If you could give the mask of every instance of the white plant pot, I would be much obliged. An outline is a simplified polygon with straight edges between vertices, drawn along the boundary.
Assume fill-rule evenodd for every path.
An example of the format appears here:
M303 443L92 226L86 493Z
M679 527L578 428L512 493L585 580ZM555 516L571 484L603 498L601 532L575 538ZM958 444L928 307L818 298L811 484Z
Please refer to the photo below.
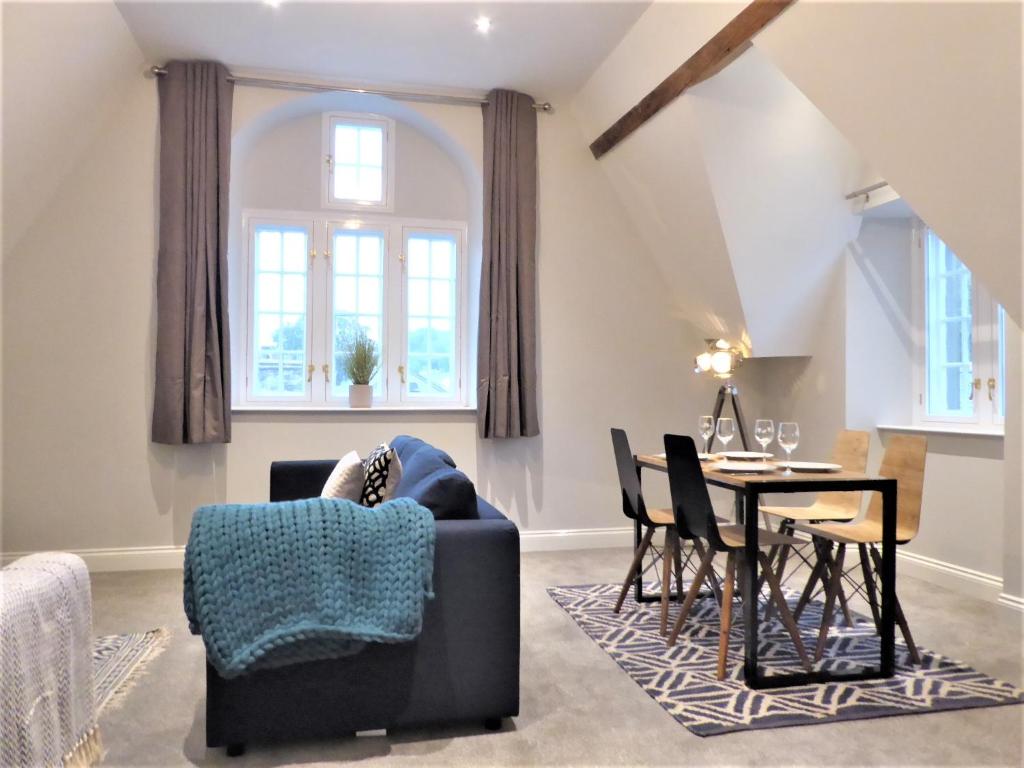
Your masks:
M373 398L373 389L371 385L361 385L353 384L349 386L349 406L353 408L367 408L371 407Z

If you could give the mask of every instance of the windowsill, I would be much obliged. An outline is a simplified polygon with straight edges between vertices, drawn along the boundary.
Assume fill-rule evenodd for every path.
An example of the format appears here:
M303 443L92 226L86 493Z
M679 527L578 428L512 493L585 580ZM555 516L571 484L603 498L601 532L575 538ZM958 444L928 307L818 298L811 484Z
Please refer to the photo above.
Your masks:
M232 405L232 414L293 414L297 415L312 414L374 414L427 413L458 413L465 414L476 413L476 407L463 405L419 405L397 406L385 405L366 408L354 408L346 406L301 407L272 404L265 405L255 404Z
M963 426L943 424L944 425L878 425L877 430L882 431L950 435L1001 439L1005 436L1003 430L989 429L982 429L965 425Z

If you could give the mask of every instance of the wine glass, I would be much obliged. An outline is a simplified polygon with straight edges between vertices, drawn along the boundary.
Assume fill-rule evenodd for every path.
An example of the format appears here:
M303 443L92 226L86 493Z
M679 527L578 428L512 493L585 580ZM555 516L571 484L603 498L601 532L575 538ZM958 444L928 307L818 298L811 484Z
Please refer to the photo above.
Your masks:
M799 440L799 425L795 422L780 422L778 433L778 444L786 451L787 457L787 466L784 474L790 475L792 471L789 465L792 451L798 446Z
M709 415L705 415L699 417L699 431L703 441L704 450L707 451L710 447L709 442L714 434L715 427L713 418Z
M732 439L735 433L733 418L723 417L718 419L716 433L724 448L727 448L728 444Z
M774 425L772 420L768 419L758 419L755 421L754 432L755 440L762 446L762 452L767 452L767 446L774 440Z

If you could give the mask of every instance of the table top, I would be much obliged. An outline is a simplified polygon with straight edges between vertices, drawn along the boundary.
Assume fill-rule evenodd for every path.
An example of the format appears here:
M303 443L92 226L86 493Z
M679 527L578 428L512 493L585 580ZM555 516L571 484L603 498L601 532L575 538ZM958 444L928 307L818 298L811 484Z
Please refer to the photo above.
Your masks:
M701 462L705 478L708 483L721 487L736 490L754 489L763 486L772 486L773 491L787 491L786 485L791 485L793 492L809 490L808 486L823 490L842 490L842 486L849 485L851 490L866 490L873 487L879 489L885 484L892 481L886 478L843 470L835 472L794 472L787 475L781 469L773 472L743 474L715 471L715 461ZM667 471L667 462L664 455L650 454L642 454L635 457L638 466L659 471Z

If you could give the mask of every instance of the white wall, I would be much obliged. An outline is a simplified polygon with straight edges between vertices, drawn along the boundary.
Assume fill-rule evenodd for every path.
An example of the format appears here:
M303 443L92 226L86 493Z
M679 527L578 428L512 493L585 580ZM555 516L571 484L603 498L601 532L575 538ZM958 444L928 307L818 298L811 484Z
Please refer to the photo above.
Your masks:
M755 39L755 47L767 53L785 74L806 94L925 221L934 228L1019 322L1021 318L1021 9L1020 2L819 2L800 0Z

